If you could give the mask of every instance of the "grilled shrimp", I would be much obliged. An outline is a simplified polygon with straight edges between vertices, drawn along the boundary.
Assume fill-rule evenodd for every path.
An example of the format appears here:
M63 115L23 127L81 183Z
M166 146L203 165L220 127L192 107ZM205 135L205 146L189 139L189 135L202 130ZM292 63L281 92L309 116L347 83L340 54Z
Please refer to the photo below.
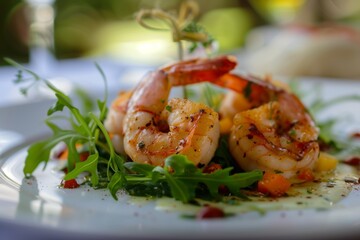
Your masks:
M318 131L312 119L299 99L293 94L266 81L253 77L248 77L229 74L225 74L214 83L226 87L244 96L239 99L245 98L244 105L240 108L247 108L248 110L241 109L234 117L229 140L229 145L231 153L241 167L247 171L255 169L261 169L267 171L279 172L289 179L302 170L307 168L312 169L318 158L319 152L319 146L317 141L318 135ZM226 114L234 112L234 108Z
M124 145L124 149L127 155L135 162L146 163L154 165L163 165L166 157L173 154L185 154L196 165L206 165L211 159L217 147L219 138L219 114L204 104L193 102L189 100L177 98L168 101L170 91L173 86L177 86L191 84L216 79L232 69L236 65L231 58L225 57L211 60L192 60L178 63L147 74L138 85L133 92L127 105L126 112L123 124Z

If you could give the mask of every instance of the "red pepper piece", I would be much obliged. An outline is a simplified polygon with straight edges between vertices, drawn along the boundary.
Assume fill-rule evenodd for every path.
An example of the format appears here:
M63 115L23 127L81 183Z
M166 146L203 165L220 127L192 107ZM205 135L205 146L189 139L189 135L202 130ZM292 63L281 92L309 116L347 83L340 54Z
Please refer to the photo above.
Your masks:
M80 186L75 179L71 179L69 180L65 180L63 186L64 188L71 189L78 188Z
M201 210L197 215L197 219L201 219L218 218L224 218L225 216L225 214L223 210L219 208L210 206L205 206L205 207L201 209Z

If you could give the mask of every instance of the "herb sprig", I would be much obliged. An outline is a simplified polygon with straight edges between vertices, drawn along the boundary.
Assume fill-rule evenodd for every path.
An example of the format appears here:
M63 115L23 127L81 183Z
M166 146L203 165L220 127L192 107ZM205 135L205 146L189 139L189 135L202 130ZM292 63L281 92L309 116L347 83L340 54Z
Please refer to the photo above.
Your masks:
M189 49L190 53L194 51L200 45L207 49L215 40L202 26L193 21L194 19L199 12L198 4L194 1L183 1L180 6L178 14L176 15L158 8L152 9L144 9L138 12L136 16L136 19L139 24L145 28L152 30L162 31L166 31L170 30L172 34L173 41L178 44L178 50L179 60L183 60L183 49L182 40L191 42L191 45ZM168 26L168 28L164 28L156 26L151 25L145 21L149 18L159 20Z
M118 162L123 162L123 158L115 153L111 140L102 122L105 119L107 111L106 103L108 94L107 91L106 77L99 65L96 66L102 77L105 83L105 89L104 100L98 100L97 103L99 113L99 117L91 112L83 115L77 107L73 105L71 98L57 88L49 81L39 76L35 73L10 59L6 59L7 62L19 69L14 82L20 84L31 83L26 87L21 88L21 91L25 96L31 88L37 84L45 84L49 89L53 91L57 100L53 106L49 108L47 114L48 118L45 121L48 126L52 130L53 134L49 139L35 143L29 147L23 171L26 176L30 176L40 163L45 162L45 168L50 156L51 150L58 144L63 142L67 145L68 153L68 162L67 167L69 172L64 179L67 180L75 177L82 172L89 172L92 185L97 186L99 177L97 167L99 158L98 145L105 146L99 139L101 133L105 140L106 146L105 150L109 153L109 159L108 163L110 168L114 171L118 171L122 169L122 164L115 164ZM58 126L51 120L51 116L58 112L62 112L65 108L69 110L70 118L66 118L70 123L73 129L63 129ZM88 145L89 156L86 161L80 163L80 157L76 145L79 144ZM24 73L30 76L24 79ZM112 174L108 171L108 178Z
M188 202L199 196L196 196L196 191L200 184L204 184L211 195L214 199L219 197L219 193L218 190L220 186L226 186L233 195L241 195L240 190L242 188L248 187L262 178L262 171L255 171L243 173L238 173L231 175L232 167L230 167L208 174L202 173L201 169L197 168L185 155L173 155L166 158L164 167L154 166L132 162L128 162L124 164L126 168L136 174L126 176L126 183L121 183L121 179L109 185L109 188L115 199L116 197L115 193L120 189L136 185L147 184L150 182L156 185L160 186L164 183L167 184L171 192L172 197L183 202Z
M176 42L178 47L178 60L180 61L184 60L184 50L182 41L187 41L191 43L191 44L188 50L189 53L193 53L199 46L203 46L209 56L212 52L212 49L209 47L216 41L203 27L194 21L195 16L199 14L199 9L198 4L194 1L183 1L180 6L179 11L177 15L157 8L153 9L143 9L136 14L136 19L139 24L145 28L152 30L162 31L166 31L170 30L172 32L172 36L173 42ZM167 28L149 25L146 21L148 18L152 19L159 20L165 24ZM187 87L183 85L183 95L186 100L189 96L187 94Z

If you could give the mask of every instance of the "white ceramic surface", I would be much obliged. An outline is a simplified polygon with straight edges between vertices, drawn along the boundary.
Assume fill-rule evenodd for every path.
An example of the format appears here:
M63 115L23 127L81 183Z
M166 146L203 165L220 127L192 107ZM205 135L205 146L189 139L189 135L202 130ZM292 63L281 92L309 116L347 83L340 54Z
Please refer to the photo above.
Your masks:
M100 239L111 239L115 238L128 239L176 239L195 238L208 239L289 238L300 238L327 237L331 238L360 235L360 192L359 188L352 191L350 195L328 211L320 211L313 209L269 212L264 216L254 212L218 220L206 220L200 221L181 218L177 212L157 211L155 202L151 201L146 202L134 201L124 194L119 194L119 201L115 201L109 194L108 190L94 190L85 186L73 190L57 188L60 182L61 174L53 170L54 166L50 163L44 172L40 167L34 174L35 178L25 180L22 171L27 145L49 132L40 122L44 118L43 111L49 102L47 100L24 105L19 105L0 108L0 128L7 132L8 136L13 136L13 142L2 149L0 157L0 233L3 239L20 239L31 238L45 239L49 238L56 239ZM303 89L313 90L315 85L320 84L324 98L328 98L355 93L360 94L360 82L323 79L302 79ZM340 130L346 133L356 129L360 132L360 102L338 105L324 113L324 117L334 116L342 116L346 119L351 119L352 124L344 124ZM5 121L3 116L8 117Z

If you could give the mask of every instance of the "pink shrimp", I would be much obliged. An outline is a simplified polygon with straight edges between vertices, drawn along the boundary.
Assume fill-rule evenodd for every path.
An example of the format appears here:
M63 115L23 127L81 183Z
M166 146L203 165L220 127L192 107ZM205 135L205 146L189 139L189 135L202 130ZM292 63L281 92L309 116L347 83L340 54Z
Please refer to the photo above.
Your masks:
M289 178L294 176L303 169L312 169L319 156L318 130L303 104L295 95L264 80L250 76L243 76L231 74L225 74L213 83L230 89L245 96L246 100L246 110L239 111L234 117L229 140L229 145L231 153L241 167L245 170L261 169L266 171L281 172L284 176Z
M196 165L205 165L211 160L217 147L220 133L219 130L219 120L218 113L202 103L196 103L186 99L175 98L168 101L169 94L172 87L196 83L209 80L217 79L234 68L235 64L233 58L223 57L211 60L193 60L181 62L150 73L145 76L135 89L127 105L126 113L123 124L124 148L127 155L135 162L148 163L154 165L163 165L165 158L173 154L185 154Z

